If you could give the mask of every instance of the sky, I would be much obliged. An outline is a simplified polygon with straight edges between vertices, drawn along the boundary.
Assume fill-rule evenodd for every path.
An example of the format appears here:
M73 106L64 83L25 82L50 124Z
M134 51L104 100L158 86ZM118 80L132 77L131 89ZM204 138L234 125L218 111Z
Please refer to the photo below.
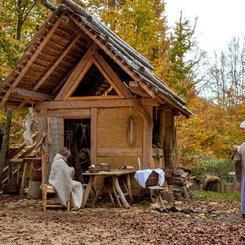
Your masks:
M197 22L196 33L196 37L200 48L208 52L218 52L225 49L225 48L232 37L237 37L243 34L245 37L245 0L164 0L166 4L166 12L168 23L171 27L179 19L180 15L180 11L182 11L184 17L188 19L193 25L196 17L198 18Z

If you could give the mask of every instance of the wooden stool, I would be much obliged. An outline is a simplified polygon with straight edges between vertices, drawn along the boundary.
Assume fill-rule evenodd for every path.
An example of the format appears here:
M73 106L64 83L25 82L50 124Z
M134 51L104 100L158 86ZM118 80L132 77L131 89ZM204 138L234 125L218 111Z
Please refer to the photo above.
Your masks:
M150 194L150 198L153 203L158 201L159 200L160 200L162 207L163 205L163 201L161 196L161 192L163 189L163 187L157 186L150 186L146 187L149 189ZM153 197L155 194L155 198Z
M46 208L51 207L63 207L63 205L55 203L53 204L50 203L49 205L47 202L48 194L56 194L57 196L55 189L54 190L53 186L45 184L42 184L42 203L43 211L46 211ZM67 211L70 211L71 209L71 195L68 199L67 204Z

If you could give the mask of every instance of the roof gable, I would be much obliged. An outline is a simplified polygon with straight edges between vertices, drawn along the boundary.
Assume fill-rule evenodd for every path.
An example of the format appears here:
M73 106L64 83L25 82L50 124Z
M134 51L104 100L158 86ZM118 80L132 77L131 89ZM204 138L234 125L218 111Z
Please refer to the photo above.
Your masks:
M83 9L75 4L75 6L60 6L39 30L30 43L24 54L18 62L15 68L5 81L1 96L2 100L0 106L7 104L19 107L26 106L30 103L34 104L39 101L69 99L77 96L72 96L91 67L94 64L106 80L115 90L118 96L126 98L133 98L134 95L142 97L151 97L160 104L167 104L178 112L189 116L191 113L185 106L185 102L166 87L162 81L151 72L152 67L145 58L139 54L101 23L91 16ZM33 92L33 97L29 96Z

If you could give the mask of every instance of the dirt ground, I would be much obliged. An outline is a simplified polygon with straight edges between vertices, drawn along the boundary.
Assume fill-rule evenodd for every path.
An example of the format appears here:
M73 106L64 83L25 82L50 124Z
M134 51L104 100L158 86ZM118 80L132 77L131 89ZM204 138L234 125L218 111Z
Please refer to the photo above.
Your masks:
M66 210L58 209L48 209L46 212L42 211L41 200L29 200L24 197L12 196L4 196L0 193L0 244L41 244L45 245L54 244L59 244L98 245L103 244L108 245L150 244L154 245L161 244L196 244L234 244L236 245L245 244L245 221L239 213L239 203L215 203L195 201L184 201L176 203L176 208L171 208L167 206L160 208L146 201L132 205L130 209L115 208L106 203L100 203L94 208L87 208L76 211L67 212Z

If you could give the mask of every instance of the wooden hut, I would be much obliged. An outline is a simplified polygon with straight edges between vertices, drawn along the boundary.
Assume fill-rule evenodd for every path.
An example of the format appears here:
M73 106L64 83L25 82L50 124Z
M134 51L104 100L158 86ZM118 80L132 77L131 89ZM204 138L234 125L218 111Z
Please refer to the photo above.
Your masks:
M185 102L169 89L157 76L152 73L153 68L144 57L143 57L84 9L70 0L64 0L65 4L57 7L49 18L39 29L12 71L6 79L0 93L0 107L12 107L18 109L26 107L33 107L40 115L40 132L45 133L45 151L48 156L47 160L50 164L57 150L64 145L71 148L73 155L73 163L77 171L87 160L87 164L105 162L111 164L112 168L131 165L138 169L138 158L142 168L152 168L169 166L175 168L177 152L174 119L176 115L184 115L188 117L191 113L185 106Z

